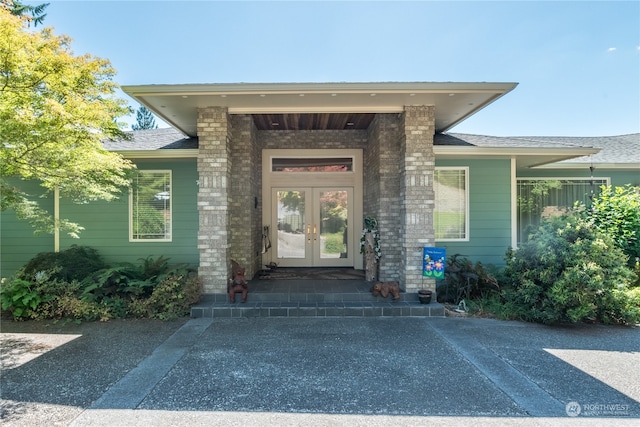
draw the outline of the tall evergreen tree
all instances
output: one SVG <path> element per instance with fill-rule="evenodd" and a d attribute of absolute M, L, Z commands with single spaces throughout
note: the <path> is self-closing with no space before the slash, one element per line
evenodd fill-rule
<path fill-rule="evenodd" d="M 18 0 L 0 0 L 0 6 L 5 8 L 10 11 L 10 13 L 16 16 L 24 17 L 29 23 L 33 22 L 35 26 L 42 23 L 46 15 L 45 10 L 50 4 L 46 3 L 35 6 L 27 5 Z"/>
<path fill-rule="evenodd" d="M 136 116 L 137 124 L 132 125 L 132 128 L 135 132 L 136 130 L 155 129 L 159 126 L 155 123 L 155 119 L 153 113 L 149 109 L 142 105 L 136 112 Z"/>

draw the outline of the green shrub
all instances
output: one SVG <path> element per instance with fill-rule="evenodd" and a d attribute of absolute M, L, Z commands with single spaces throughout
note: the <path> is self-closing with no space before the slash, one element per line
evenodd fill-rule
<path fill-rule="evenodd" d="M 105 264 L 96 250 L 89 247 L 73 245 L 68 249 L 58 252 L 47 252 L 38 254 L 22 267 L 16 275 L 17 278 L 29 281 L 34 281 L 36 276 L 39 272 L 48 271 L 52 279 L 57 279 L 66 281 L 81 280 L 98 270 L 105 268 Z"/>
<path fill-rule="evenodd" d="M 35 285 L 27 281 L 20 279 L 15 279 L 11 281 L 3 281 L 0 291 L 0 300 L 2 310 L 10 312 L 15 319 L 26 319 L 31 318 L 43 301 L 43 297 L 34 289 Z"/>
<path fill-rule="evenodd" d="M 190 306 L 198 301 L 202 292 L 202 285 L 196 274 L 185 271 L 177 271 L 167 275 L 162 280 L 155 288 L 153 292 L 144 305 L 148 317 L 163 319 L 169 319 L 188 315 L 190 310 Z M 137 307 L 136 310 L 141 310 L 141 307 Z"/>
<path fill-rule="evenodd" d="M 612 238 L 618 247 L 629 257 L 628 262 L 629 267 L 633 267 L 636 257 L 640 257 L 640 187 L 634 187 L 627 185 L 623 187 L 602 186 L 600 195 L 593 200 L 590 209 L 584 209 L 587 215 L 598 229 Z"/>
<path fill-rule="evenodd" d="M 508 284 L 502 293 L 503 301 L 511 306 L 520 319 L 548 324 L 564 322 L 601 321 L 608 323 L 640 323 L 640 317 L 633 307 L 633 294 L 629 294 L 629 285 L 636 277 L 626 265 L 627 257 L 608 235 L 601 233 L 588 218 L 576 214 L 547 219 L 538 230 L 516 251 L 508 250 L 506 256 L 507 264 L 504 273 Z"/>
<path fill-rule="evenodd" d="M 446 302 L 458 304 L 463 299 L 468 300 L 477 298 L 486 293 L 499 291 L 499 285 L 495 275 L 486 268 L 480 262 L 472 263 L 472 261 L 460 254 L 455 254 L 446 258 L 446 262 L 444 279 L 438 283 L 437 290 L 437 298 L 438 302 Z"/>
<path fill-rule="evenodd" d="M 148 317 L 166 319 L 187 315 L 192 304 L 198 301 L 202 292 L 202 287 L 196 273 L 181 266 L 169 268 L 168 259 L 161 256 L 155 259 L 151 257 L 141 259 L 141 265 L 124 263 L 94 271 L 92 267 L 89 274 L 81 280 L 65 280 L 60 278 L 60 271 L 70 267 L 68 263 L 50 263 L 54 266 L 52 270 L 39 270 L 32 274 L 28 274 L 32 279 L 17 278 L 3 281 L 0 287 L 0 299 L 3 309 L 12 314 L 15 319 L 59 319 L 96 320 L 105 321 L 113 318 L 136 317 Z M 38 262 L 30 261 L 29 265 L 43 267 L 47 264 L 41 260 L 57 260 L 66 258 L 38 254 Z M 95 259 L 98 252 L 84 248 L 81 252 L 89 254 Z M 77 273 L 69 269 L 64 276 L 76 277 Z"/>

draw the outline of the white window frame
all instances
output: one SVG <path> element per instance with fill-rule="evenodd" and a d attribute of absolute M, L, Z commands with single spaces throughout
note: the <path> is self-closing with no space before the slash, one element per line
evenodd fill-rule
<path fill-rule="evenodd" d="M 133 215 L 134 211 L 133 207 L 134 199 L 134 188 L 132 187 L 129 193 L 129 242 L 137 243 L 156 242 L 171 242 L 173 234 L 173 190 L 173 184 L 172 171 L 160 169 L 158 170 L 148 170 L 138 170 L 137 173 L 159 173 L 168 174 L 169 186 L 169 217 L 168 221 L 169 231 L 169 237 L 156 239 L 134 238 L 134 220 Z"/>
<path fill-rule="evenodd" d="M 469 189 L 469 166 L 443 166 L 441 167 L 435 167 L 435 171 L 448 170 L 456 170 L 464 172 L 464 183 L 465 187 L 464 192 L 465 213 L 464 211 L 465 218 L 464 222 L 465 232 L 463 238 L 440 238 L 436 237 L 434 241 L 441 242 L 468 242 L 470 239 L 470 231 L 469 226 L 470 222 Z M 434 174 L 434 194 L 435 198 L 434 217 L 434 234 L 437 229 L 436 222 L 436 216 L 435 214 L 438 208 L 438 198 L 435 185 L 436 181 L 435 172 Z"/>
<path fill-rule="evenodd" d="M 514 247 L 516 247 L 523 242 L 516 241 L 521 226 L 519 212 L 516 201 L 519 195 L 519 190 L 520 181 L 583 181 L 600 180 L 605 181 L 607 186 L 611 186 L 611 178 L 599 176 L 597 177 L 556 177 L 552 176 L 544 177 L 534 177 L 518 176 L 515 180 L 514 201 L 516 204 L 514 207 L 514 227 L 513 231 L 514 235 L 513 239 L 515 242 Z"/>

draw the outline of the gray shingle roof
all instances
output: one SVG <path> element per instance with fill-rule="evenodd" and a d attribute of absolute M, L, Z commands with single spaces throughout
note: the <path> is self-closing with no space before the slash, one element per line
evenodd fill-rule
<path fill-rule="evenodd" d="M 435 146 L 458 146 L 504 148 L 516 147 L 533 148 L 583 148 L 587 147 L 600 148 L 600 152 L 596 154 L 563 161 L 558 164 L 573 163 L 608 163 L 640 165 L 640 133 L 615 136 L 593 137 L 502 137 L 456 133 L 436 134 L 434 140 Z M 172 128 L 163 128 L 130 132 L 133 140 L 108 140 L 104 142 L 105 148 L 112 151 L 190 149 L 198 149 L 198 139 L 185 136 L 180 132 Z"/>
<path fill-rule="evenodd" d="M 564 147 L 568 148 L 572 147 L 581 148 L 591 147 L 600 149 L 601 151 L 591 156 L 585 156 L 559 162 L 559 164 L 578 163 L 602 163 L 630 164 L 640 166 L 640 133 L 615 136 L 591 137 L 500 137 L 452 133 L 448 134 L 435 135 L 435 145 L 446 145 L 506 148 L 513 147 L 542 148 Z"/>
<path fill-rule="evenodd" d="M 134 139 L 128 140 L 107 140 L 103 142 L 105 148 L 111 151 L 148 150 L 183 149 L 198 149 L 198 138 L 187 137 L 176 129 L 172 128 L 161 128 L 159 129 L 152 129 L 127 132 Z"/>

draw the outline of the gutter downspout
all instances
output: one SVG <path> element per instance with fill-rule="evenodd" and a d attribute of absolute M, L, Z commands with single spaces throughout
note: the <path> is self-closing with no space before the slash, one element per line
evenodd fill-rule
<path fill-rule="evenodd" d="M 511 160 L 511 245 L 513 249 L 517 249 L 518 214 L 517 205 L 517 177 L 516 170 L 517 166 L 515 157 L 512 157 Z"/>
<path fill-rule="evenodd" d="M 60 208 L 59 191 L 59 187 L 56 186 L 54 190 L 54 252 L 60 252 L 60 225 L 59 227 L 60 221 Z"/>

